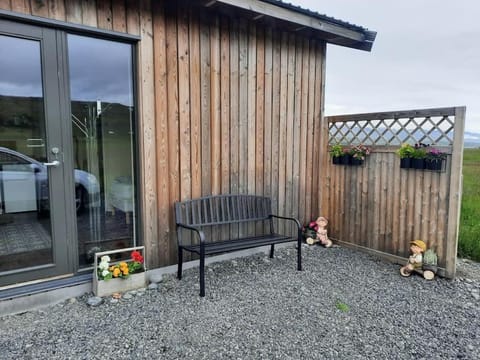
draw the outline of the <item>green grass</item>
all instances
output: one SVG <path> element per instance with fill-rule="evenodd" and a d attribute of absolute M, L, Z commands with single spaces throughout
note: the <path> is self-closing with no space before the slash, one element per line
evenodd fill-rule
<path fill-rule="evenodd" d="M 337 300 L 335 304 L 335 307 L 339 310 L 343 312 L 348 312 L 350 308 L 348 305 L 339 300 Z"/>
<path fill-rule="evenodd" d="M 480 149 L 464 149 L 463 174 L 463 192 L 461 208 L 458 251 L 458 256 L 469 258 L 476 261 L 480 261 L 480 171 Z"/>

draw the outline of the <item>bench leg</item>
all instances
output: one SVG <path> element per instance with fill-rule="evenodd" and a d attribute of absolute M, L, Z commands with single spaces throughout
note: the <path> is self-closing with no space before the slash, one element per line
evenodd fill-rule
<path fill-rule="evenodd" d="M 182 273 L 183 255 L 183 248 L 178 247 L 178 263 L 177 278 L 180 279 L 182 278 Z"/>
<path fill-rule="evenodd" d="M 201 251 L 200 258 L 200 297 L 204 297 L 205 295 L 205 278 L 204 280 L 205 274 L 205 268 L 204 270 L 205 264 L 205 255 L 203 251 Z"/>
<path fill-rule="evenodd" d="M 272 258 L 273 258 L 274 254 L 274 244 L 272 244 L 270 249 L 270 253 L 269 257 Z"/>
<path fill-rule="evenodd" d="M 301 238 L 299 237 L 297 244 L 297 270 L 300 271 L 302 270 L 302 264 L 301 251 L 302 247 Z"/>

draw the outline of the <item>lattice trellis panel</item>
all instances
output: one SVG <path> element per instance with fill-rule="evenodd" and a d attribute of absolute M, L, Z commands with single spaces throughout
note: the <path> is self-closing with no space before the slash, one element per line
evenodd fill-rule
<path fill-rule="evenodd" d="M 453 144 L 454 130 L 454 109 L 445 109 L 444 114 L 438 114 L 438 110 L 429 115 L 428 110 L 398 113 L 398 112 L 375 114 L 363 114 L 351 116 L 337 116 L 327 117 L 329 124 L 329 145 L 335 144 L 352 145 L 362 144 L 372 146 L 396 146 L 406 143 L 414 144 L 420 142 L 426 144 L 442 146 L 450 146 Z"/>

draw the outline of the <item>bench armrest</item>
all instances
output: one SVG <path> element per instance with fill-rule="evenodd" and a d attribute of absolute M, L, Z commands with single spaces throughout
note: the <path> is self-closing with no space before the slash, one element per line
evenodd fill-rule
<path fill-rule="evenodd" d="M 302 227 L 302 226 L 299 221 L 295 218 L 289 217 L 287 217 L 271 214 L 270 213 L 269 218 L 274 218 L 286 220 L 293 221 L 295 222 L 299 231 L 301 231 Z"/>
<path fill-rule="evenodd" d="M 185 229 L 193 231 L 198 234 L 199 239 L 201 244 L 205 243 L 205 235 L 203 231 L 195 227 L 180 223 L 176 223 L 177 227 L 185 228 Z M 180 239 L 178 236 L 178 240 L 180 244 Z"/>

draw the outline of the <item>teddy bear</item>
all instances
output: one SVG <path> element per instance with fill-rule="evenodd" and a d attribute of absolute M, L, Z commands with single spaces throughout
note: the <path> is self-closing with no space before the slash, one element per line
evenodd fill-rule
<path fill-rule="evenodd" d="M 315 222 L 318 226 L 315 238 L 309 236 L 306 240 L 307 244 L 312 245 L 316 243 L 320 243 L 322 245 L 327 248 L 331 247 L 333 243 L 332 242 L 328 237 L 326 228 L 328 224 L 328 220 L 324 217 L 321 216 L 317 218 Z"/>

